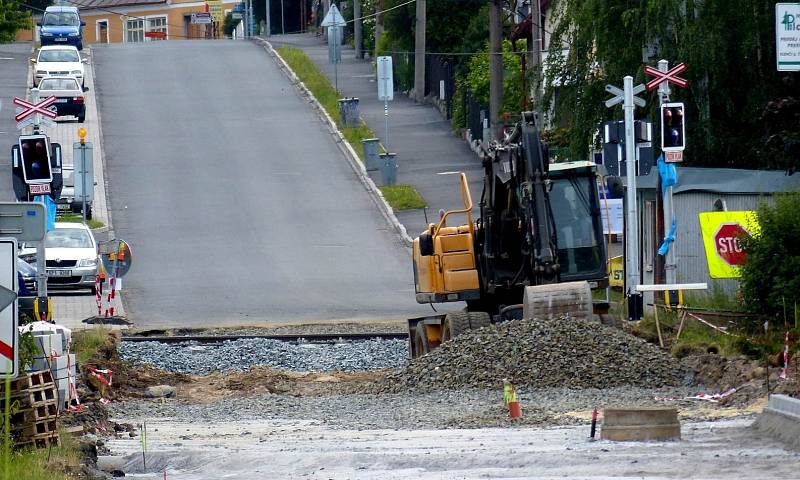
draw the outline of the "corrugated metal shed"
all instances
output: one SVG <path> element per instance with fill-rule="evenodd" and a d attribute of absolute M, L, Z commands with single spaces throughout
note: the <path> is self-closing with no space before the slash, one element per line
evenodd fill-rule
<path fill-rule="evenodd" d="M 674 195 L 673 199 L 677 223 L 676 240 L 672 247 L 675 251 L 677 263 L 676 281 L 683 283 L 707 282 L 713 288 L 720 288 L 729 293 L 735 292 L 738 287 L 738 281 L 734 279 L 711 279 L 709 275 L 698 215 L 699 213 L 719 210 L 721 205 L 727 211 L 756 210 L 761 202 L 771 202 L 773 193 L 783 192 L 800 191 L 800 174 L 788 176 L 782 171 L 763 171 L 734 169 L 678 167 L 678 184 L 673 188 Z M 637 189 L 645 192 L 654 190 L 656 183 L 655 174 L 637 178 Z M 653 219 L 644 218 L 645 224 Z"/>

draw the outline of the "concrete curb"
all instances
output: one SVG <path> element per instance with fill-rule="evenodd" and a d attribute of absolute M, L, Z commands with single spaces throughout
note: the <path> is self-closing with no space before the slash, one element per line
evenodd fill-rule
<path fill-rule="evenodd" d="M 87 67 L 91 69 L 92 75 L 92 94 L 94 98 L 93 107 L 94 105 L 94 114 L 97 121 L 97 131 L 99 142 L 99 156 L 102 167 L 100 171 L 102 178 L 103 187 L 102 192 L 105 198 L 104 204 L 105 206 L 105 217 L 107 221 L 105 226 L 93 230 L 100 233 L 109 232 L 113 238 L 113 225 L 111 216 L 111 212 L 109 204 L 108 183 L 106 180 L 106 165 L 105 152 L 102 127 L 102 121 L 100 115 L 100 110 L 98 105 L 97 86 L 97 78 L 94 71 L 93 52 L 89 56 L 91 61 L 87 63 Z"/>
<path fill-rule="evenodd" d="M 790 397 L 786 395 L 770 395 L 768 405 L 753 424 L 754 428 L 789 445 L 793 449 L 800 450 L 800 399 Z"/>
<path fill-rule="evenodd" d="M 289 79 L 303 94 L 309 98 L 320 115 L 321 119 L 326 122 L 331 133 L 337 137 L 337 144 L 342 151 L 349 164 L 387 221 L 396 231 L 407 246 L 411 246 L 413 242 L 405 227 L 397 218 L 392 208 L 385 199 L 381 191 L 367 173 L 365 166 L 361 162 L 353 147 L 345 138 L 334 121 L 313 94 L 298 77 L 286 62 L 267 40 L 260 38 L 254 38 L 277 62 L 282 71 L 284 71 Z"/>

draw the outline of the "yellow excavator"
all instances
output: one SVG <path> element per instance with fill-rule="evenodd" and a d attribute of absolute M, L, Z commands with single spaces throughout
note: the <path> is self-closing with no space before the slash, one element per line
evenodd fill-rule
<path fill-rule="evenodd" d="M 473 220 L 473 204 L 466 175 L 461 172 L 460 185 L 463 209 L 441 212 L 439 221 L 432 224 L 413 241 L 413 265 L 417 303 L 466 302 L 466 310 L 408 319 L 411 356 L 417 358 L 462 333 L 496 322 L 524 318 L 591 318 L 593 314 L 608 314 L 609 301 L 593 302 L 591 290 L 608 288 L 606 255 L 599 201 L 597 166 L 587 161 L 550 164 L 546 146 L 542 143 L 533 112 L 523 112 L 521 120 L 503 142 L 494 144 L 483 158 L 485 177 L 479 206 L 481 218 Z M 453 217 L 465 217 L 465 223 L 455 226 L 447 225 Z"/>

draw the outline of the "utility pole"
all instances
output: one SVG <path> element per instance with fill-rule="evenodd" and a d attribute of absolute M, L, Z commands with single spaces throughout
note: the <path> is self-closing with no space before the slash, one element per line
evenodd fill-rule
<path fill-rule="evenodd" d="M 374 53 L 373 57 L 377 59 L 378 53 L 378 49 L 383 31 L 383 16 L 384 0 L 378 0 L 378 2 L 376 5 L 376 15 L 375 17 L 376 21 L 374 29 L 374 39 L 375 43 L 374 48 Z"/>
<path fill-rule="evenodd" d="M 363 22 L 361 18 L 362 14 L 361 5 L 361 0 L 353 0 L 354 24 L 354 38 L 355 58 L 362 59 L 363 55 L 362 45 L 363 41 L 362 36 L 362 24 Z"/>
<path fill-rule="evenodd" d="M 502 140 L 502 127 L 500 116 L 503 100 L 503 60 L 502 51 L 503 7 L 502 0 L 491 0 L 490 7 L 490 110 L 490 116 L 492 139 L 497 140 Z"/>
<path fill-rule="evenodd" d="M 285 31 L 284 14 L 284 0 L 280 0 L 281 10 L 281 31 L 282 35 L 285 35 Z"/>
<path fill-rule="evenodd" d="M 540 0 L 531 0 L 531 29 L 532 33 L 531 37 L 530 59 L 529 63 L 531 71 L 535 71 L 539 66 L 541 62 L 542 35 L 543 29 L 541 23 L 542 16 Z M 531 86 L 532 94 L 533 112 L 539 113 L 540 94 L 539 90 L 539 86 L 536 82 L 532 82 Z"/>
<path fill-rule="evenodd" d="M 414 84 L 414 96 L 416 101 L 422 103 L 425 97 L 425 77 L 426 57 L 425 53 L 426 47 L 426 0 L 416 0 L 416 7 L 415 41 Z"/>
<path fill-rule="evenodd" d="M 270 0 L 266 0 L 265 8 L 266 10 L 265 16 L 265 20 L 266 36 L 271 36 L 271 25 L 270 6 L 271 8 Z"/>

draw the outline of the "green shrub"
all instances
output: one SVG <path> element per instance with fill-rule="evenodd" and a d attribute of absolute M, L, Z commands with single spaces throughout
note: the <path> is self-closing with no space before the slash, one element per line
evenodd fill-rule
<path fill-rule="evenodd" d="M 742 238 L 741 243 L 747 255 L 747 261 L 742 270 L 742 279 L 741 286 L 743 299 L 746 306 L 751 312 L 778 317 L 782 323 L 784 319 L 794 324 L 795 307 L 800 301 L 800 244 L 797 240 L 800 236 L 800 192 L 776 195 L 774 205 L 761 204 L 757 213 L 757 217 L 760 229 L 752 238 Z M 760 328 L 759 324 L 749 325 L 751 331 Z"/>

